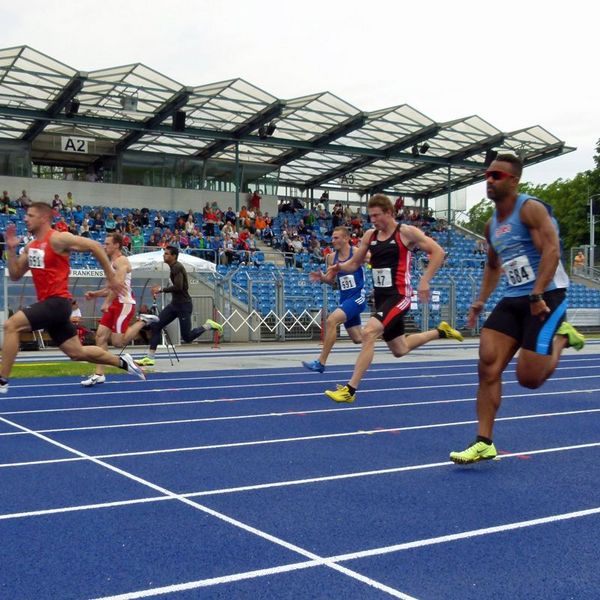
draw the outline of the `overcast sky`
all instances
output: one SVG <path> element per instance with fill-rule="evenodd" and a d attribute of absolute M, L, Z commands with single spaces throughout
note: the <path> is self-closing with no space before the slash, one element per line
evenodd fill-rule
<path fill-rule="evenodd" d="M 504 132 L 539 124 L 578 151 L 526 169 L 523 180 L 539 183 L 571 178 L 592 166 L 596 142 L 600 137 L 600 80 L 596 62 L 600 8 L 589 0 L 549 1 L 406 1 L 306 0 L 291 3 L 284 0 L 200 0 L 196 1 L 78 0 L 12 2 L 0 1 L 1 47 L 28 45 L 81 71 L 140 62 L 184 84 L 193 86 L 240 77 L 280 98 L 287 99 L 328 90 L 364 111 L 407 103 L 439 123 L 476 114 Z M 482 184 L 469 189 L 469 199 L 486 195 Z"/>

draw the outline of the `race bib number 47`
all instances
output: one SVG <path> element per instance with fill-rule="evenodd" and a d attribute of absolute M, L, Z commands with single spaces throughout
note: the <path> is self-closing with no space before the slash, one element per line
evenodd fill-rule
<path fill-rule="evenodd" d="M 391 268 L 382 268 L 380 269 L 372 269 L 373 283 L 374 287 L 391 287 L 392 283 Z"/>
<path fill-rule="evenodd" d="M 513 286 L 518 286 L 533 282 L 535 279 L 535 273 L 529 262 L 527 256 L 519 256 L 503 264 L 502 267 L 506 275 L 508 285 Z"/>
<path fill-rule="evenodd" d="M 43 249 L 37 248 L 29 248 L 28 253 L 28 265 L 30 269 L 34 268 L 41 269 L 45 269 L 45 261 L 44 263 L 45 253 Z"/>

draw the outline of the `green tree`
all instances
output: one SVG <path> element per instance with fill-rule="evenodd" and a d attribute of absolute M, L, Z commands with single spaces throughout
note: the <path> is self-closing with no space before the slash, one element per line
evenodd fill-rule
<path fill-rule="evenodd" d="M 480 235 L 484 234 L 485 225 L 491 217 L 493 210 L 493 202 L 487 199 L 483 199 L 473 206 L 468 212 L 468 220 L 460 225 Z"/>

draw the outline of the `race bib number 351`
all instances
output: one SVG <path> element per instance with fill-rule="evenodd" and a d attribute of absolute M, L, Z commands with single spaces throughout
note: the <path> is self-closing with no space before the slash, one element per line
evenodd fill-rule
<path fill-rule="evenodd" d="M 37 248 L 29 248 L 28 253 L 28 265 L 30 269 L 34 268 L 41 269 L 45 269 L 45 261 L 44 263 L 45 254 L 44 250 Z"/>
<path fill-rule="evenodd" d="M 506 275 L 508 285 L 513 286 L 518 286 L 533 282 L 535 279 L 535 273 L 529 262 L 527 256 L 519 256 L 503 264 L 502 267 Z"/>

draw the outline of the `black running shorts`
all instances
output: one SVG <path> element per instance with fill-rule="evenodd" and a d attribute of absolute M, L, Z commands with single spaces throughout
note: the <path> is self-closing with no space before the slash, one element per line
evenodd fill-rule
<path fill-rule="evenodd" d="M 50 297 L 43 301 L 34 304 L 24 309 L 23 310 L 31 326 L 32 331 L 45 329 L 55 343 L 59 346 L 69 339 L 77 335 L 77 329 L 70 320 L 72 309 L 71 300 L 63 297 Z"/>
<path fill-rule="evenodd" d="M 543 320 L 536 316 L 531 315 L 530 304 L 528 296 L 511 297 L 504 297 L 495 307 L 485 322 L 483 327 L 498 331 L 515 339 L 519 342 L 520 347 L 541 354 L 548 355 L 552 353 L 552 340 L 558 328 L 565 318 L 567 306 L 566 289 L 556 289 L 544 293 L 544 300 L 551 311 Z"/>

